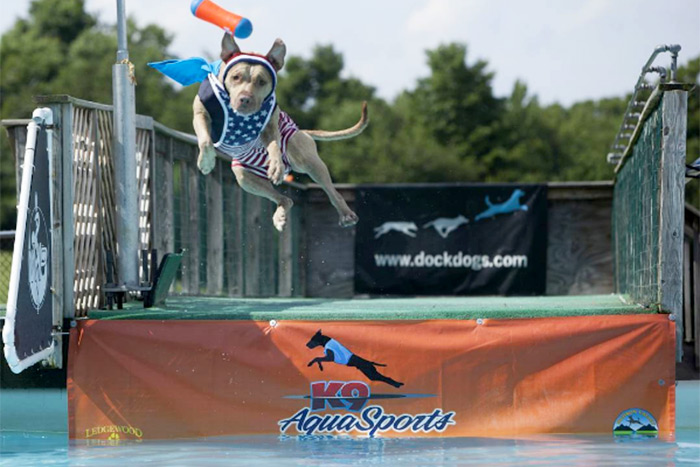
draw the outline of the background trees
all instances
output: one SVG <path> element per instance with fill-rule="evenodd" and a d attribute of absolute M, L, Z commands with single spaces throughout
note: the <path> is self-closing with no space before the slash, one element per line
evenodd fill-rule
<path fill-rule="evenodd" d="M 576 103 L 568 108 L 557 104 L 542 106 L 524 83 L 516 82 L 509 97 L 494 96 L 491 84 L 494 74 L 483 59 L 472 63 L 465 44 L 451 43 L 426 52 L 430 73 L 389 103 L 377 96 L 374 88 L 354 78 L 343 78 L 343 57 L 330 45 L 317 45 L 309 59 L 289 56 L 280 78 L 277 100 L 302 128 L 338 129 L 351 125 L 358 119 L 362 100 L 369 100 L 371 124 L 361 137 L 342 142 L 320 143 L 320 151 L 337 182 L 358 183 L 463 181 L 506 182 L 515 181 L 528 182 L 612 179 L 613 170 L 604 159 L 621 121 L 629 96 Z M 12 29 L 3 35 L 0 44 L 0 118 L 28 118 L 34 106 L 33 95 L 63 94 L 111 104 L 111 67 L 115 59 L 116 37 L 113 25 L 102 25 L 84 9 L 84 0 L 34 0 L 28 18 L 18 20 Z M 168 50 L 173 37 L 157 25 L 140 25 L 131 19 L 128 26 L 130 59 L 135 64 L 137 113 L 150 115 L 165 125 L 191 133 L 191 103 L 198 87 L 178 88 L 145 63 L 174 57 Z M 13 229 L 15 210 L 14 164 L 5 132 L 0 133 L 0 229 Z M 700 156 L 700 92 L 697 87 L 690 95 L 687 151 L 689 161 Z M 700 56 L 678 71 L 680 80 L 698 84 Z M 700 204 L 699 182 L 687 185 L 690 200 Z"/>

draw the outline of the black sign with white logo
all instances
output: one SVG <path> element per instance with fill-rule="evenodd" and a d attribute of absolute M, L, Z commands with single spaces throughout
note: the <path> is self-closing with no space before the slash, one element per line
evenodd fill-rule
<path fill-rule="evenodd" d="M 539 295 L 545 293 L 546 277 L 547 218 L 547 185 L 461 185 L 429 185 L 365 186 L 357 188 L 356 211 L 360 219 L 356 228 L 355 273 L 356 293 L 414 295 Z"/>
<path fill-rule="evenodd" d="M 18 358 L 22 360 L 50 346 L 52 341 L 53 306 L 50 289 L 52 283 L 51 270 L 51 222 L 49 158 L 47 147 L 47 131 L 42 125 L 38 132 L 34 160 L 34 166 L 24 238 L 24 245 L 17 299 L 17 311 L 15 319 L 15 345 Z"/>

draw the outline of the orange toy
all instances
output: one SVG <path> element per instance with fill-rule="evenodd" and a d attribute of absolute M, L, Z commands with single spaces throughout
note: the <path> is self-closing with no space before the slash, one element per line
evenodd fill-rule
<path fill-rule="evenodd" d="M 222 8 L 210 0 L 193 0 L 191 4 L 191 11 L 197 17 L 220 27 L 237 37 L 243 39 L 249 37 L 252 32 L 252 23 L 246 18 L 242 17 Z"/>

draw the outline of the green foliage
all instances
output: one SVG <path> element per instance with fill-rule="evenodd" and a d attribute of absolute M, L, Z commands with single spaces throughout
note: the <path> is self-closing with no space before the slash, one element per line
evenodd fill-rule
<path fill-rule="evenodd" d="M 359 117 L 362 101 L 369 101 L 370 125 L 362 136 L 346 141 L 319 144 L 320 152 L 337 182 L 360 183 L 468 181 L 499 182 L 515 181 L 528 182 L 611 179 L 613 171 L 605 156 L 620 124 L 629 96 L 582 102 L 566 107 L 556 104 L 543 107 L 522 82 L 516 82 L 509 97 L 494 97 L 492 86 L 493 74 L 484 60 L 469 62 L 467 45 L 451 43 L 427 52 L 426 58 L 430 73 L 389 103 L 376 96 L 375 89 L 352 77 L 345 77 L 343 56 L 330 45 L 317 45 L 308 59 L 289 55 L 279 80 L 278 101 L 302 128 L 340 129 L 353 125 Z M 85 10 L 84 0 L 32 0 L 27 19 L 19 19 L 0 41 L 0 118 L 28 118 L 34 106 L 33 95 L 66 94 L 103 103 L 111 103 L 111 69 L 116 57 L 115 26 L 101 24 Z M 173 128 L 192 133 L 192 102 L 198 86 L 179 88 L 145 64 L 172 57 L 168 50 L 173 37 L 157 25 L 140 26 L 131 18 L 128 24 L 129 59 L 135 65 L 137 113 L 148 115 Z M 6 134 L 0 135 L 0 229 L 12 228 L 15 197 L 14 166 Z M 700 91 L 697 87 L 690 93 L 687 150 L 689 162 L 700 156 Z M 678 70 L 679 80 L 698 84 L 700 56 Z M 700 182 L 687 184 L 688 200 L 700 205 Z"/>
<path fill-rule="evenodd" d="M 116 58 L 116 40 L 115 27 L 98 24 L 97 19 L 85 12 L 84 0 L 35 0 L 30 4 L 29 18 L 18 20 L 12 29 L 5 33 L 0 40 L 0 118 L 29 118 L 35 106 L 33 97 L 38 95 L 63 94 L 108 104 L 112 102 L 112 66 Z M 191 105 L 196 89 L 178 90 L 161 75 L 148 67 L 147 62 L 163 59 L 173 38 L 158 26 L 150 25 L 141 28 L 132 20 L 128 21 L 128 34 L 130 61 L 135 65 L 137 112 L 152 116 L 163 123 L 177 129 L 190 132 L 192 117 Z M 14 162 L 7 135 L 2 132 L 0 142 L 0 229 L 13 229 L 15 220 L 15 191 Z"/>
<path fill-rule="evenodd" d="M 682 82 L 695 84 L 694 88 L 689 92 L 688 109 L 686 159 L 688 163 L 693 162 L 700 157 L 700 56 L 690 61 L 687 65 L 678 69 L 677 79 Z M 696 179 L 686 184 L 686 201 L 700 210 L 700 180 Z"/>

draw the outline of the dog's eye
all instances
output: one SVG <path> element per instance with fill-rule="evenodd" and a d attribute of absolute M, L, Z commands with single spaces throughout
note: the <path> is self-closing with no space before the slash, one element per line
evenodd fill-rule
<path fill-rule="evenodd" d="M 257 84 L 261 87 L 265 85 L 266 83 L 267 82 L 263 79 L 258 79 Z"/>
<path fill-rule="evenodd" d="M 241 77 L 239 74 L 235 74 L 233 77 L 234 82 L 235 81 L 239 81 Z"/>

